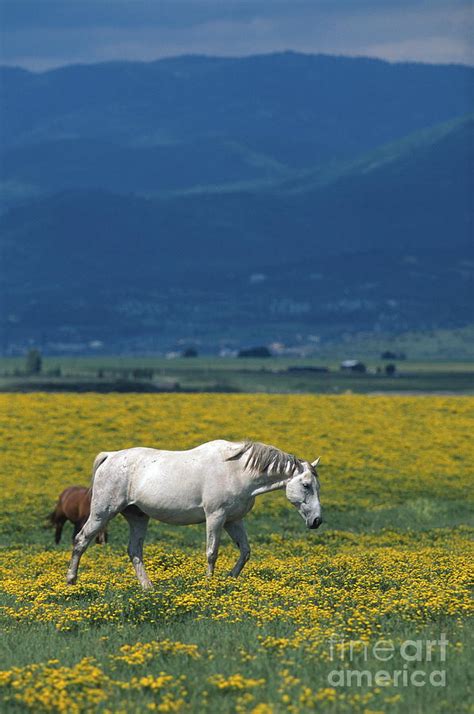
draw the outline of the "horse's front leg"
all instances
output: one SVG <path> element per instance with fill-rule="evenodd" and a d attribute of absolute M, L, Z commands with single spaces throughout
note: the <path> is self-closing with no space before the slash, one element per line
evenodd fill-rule
<path fill-rule="evenodd" d="M 144 589 L 152 589 L 153 585 L 150 580 L 145 570 L 143 559 L 143 546 L 149 521 L 149 517 L 143 512 L 135 506 L 131 506 L 122 511 L 122 515 L 125 517 L 129 524 L 130 532 L 128 552 L 131 561 L 133 565 L 140 584 Z"/>
<path fill-rule="evenodd" d="M 208 566 L 207 571 L 207 576 L 209 577 L 213 575 L 214 569 L 218 554 L 220 539 L 225 520 L 225 514 L 221 511 L 210 513 L 206 515 L 206 531 L 207 539 L 206 550 Z"/>
<path fill-rule="evenodd" d="M 237 577 L 250 557 L 250 548 L 246 532 L 242 521 L 238 520 L 224 525 L 225 529 L 233 541 L 240 551 L 240 556 L 236 563 L 230 572 L 229 575 L 233 577 Z"/>

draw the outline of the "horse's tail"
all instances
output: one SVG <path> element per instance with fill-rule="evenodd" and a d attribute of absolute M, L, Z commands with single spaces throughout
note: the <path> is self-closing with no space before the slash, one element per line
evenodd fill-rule
<path fill-rule="evenodd" d="M 93 464 L 92 473 L 92 477 L 90 490 L 92 493 L 96 473 L 98 469 L 106 460 L 111 452 L 100 452 L 96 457 Z"/>
<path fill-rule="evenodd" d="M 55 507 L 48 515 L 46 518 L 45 528 L 56 527 L 61 520 L 62 513 L 60 507 L 60 498 Z"/>
<path fill-rule="evenodd" d="M 47 517 L 47 521 L 50 526 L 55 526 L 56 524 L 56 507 Z"/>

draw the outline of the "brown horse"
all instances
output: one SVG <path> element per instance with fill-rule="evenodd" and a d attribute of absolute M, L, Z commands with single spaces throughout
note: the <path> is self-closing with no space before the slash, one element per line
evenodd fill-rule
<path fill-rule="evenodd" d="M 61 493 L 55 508 L 49 517 L 50 523 L 56 528 L 55 535 L 55 541 L 57 545 L 60 541 L 63 527 L 67 520 L 71 521 L 74 525 L 73 540 L 80 531 L 90 515 L 91 493 L 91 489 L 79 486 L 70 486 Z M 108 538 L 106 529 L 100 531 L 96 538 L 96 542 L 100 544 L 106 543 Z"/>

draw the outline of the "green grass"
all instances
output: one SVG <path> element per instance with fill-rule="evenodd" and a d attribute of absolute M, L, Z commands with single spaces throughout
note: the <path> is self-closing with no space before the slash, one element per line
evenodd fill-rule
<path fill-rule="evenodd" d="M 159 653 L 144 665 L 135 667 L 136 676 L 157 675 L 163 671 L 176 677 L 186 674 L 187 704 L 191 712 L 223 712 L 250 711 L 259 703 L 271 703 L 275 712 L 288 711 L 281 699 L 283 670 L 287 670 L 300 681 L 293 691 L 298 698 L 304 684 L 314 691 L 331 685 L 340 672 L 350 669 L 370 672 L 372 677 L 381 670 L 406 672 L 409 678 L 415 669 L 422 669 L 427 679 L 434 670 L 446 670 L 446 687 L 403 685 L 377 688 L 374 683 L 340 688 L 351 697 L 358 695 L 363 699 L 344 706 L 344 700 L 319 702 L 315 710 L 335 714 L 341 711 L 382 711 L 395 713 L 468 712 L 470 630 L 459 620 L 440 618 L 421 627 L 394 617 L 385 619 L 380 637 L 395 644 L 395 655 L 388 665 L 375 657 L 370 643 L 369 648 L 342 661 L 326 645 L 327 657 L 311 656 L 302 647 L 290 650 L 264 649 L 261 645 L 263 637 L 292 638 L 296 627 L 287 621 L 273 621 L 262 627 L 247 619 L 234 623 L 206 619 L 196 620 L 193 613 L 176 614 L 170 621 L 156 613 L 156 621 L 133 624 L 130 617 L 121 623 L 80 626 L 66 632 L 59 632 L 50 624 L 15 624 L 7 618 L 2 623 L 2 647 L 0 651 L 0 670 L 59 659 L 62 666 L 73 666 L 85 656 L 93 656 L 113 679 L 128 681 L 131 675 L 129 665 L 113 660 L 122 645 L 127 643 L 170 640 L 196 644 L 202 657 L 196 660 L 180 655 Z M 392 531 L 393 542 L 417 531 L 426 543 L 439 544 L 449 537 L 450 528 L 473 521 L 471 512 L 464 502 L 434 499 L 428 495 L 393 508 L 348 510 L 326 509 L 326 524 L 317 534 L 317 544 L 336 549 L 359 533 Z M 247 519 L 250 540 L 257 560 L 259 551 L 276 533 L 287 541 L 304 537 L 315 539 L 314 534 L 305 531 L 297 513 L 281 500 L 281 508 L 272 508 L 270 518 L 267 511 L 258 510 Z M 170 554 L 177 552 L 194 553 L 197 568 L 204 568 L 204 530 L 202 526 L 178 528 L 152 522 L 147 541 L 161 543 Z M 2 535 L 2 542 L 7 548 L 19 543 L 62 553 L 69 549 L 70 530 L 67 526 L 59 549 L 52 544 L 52 533 L 39 521 L 27 534 L 12 525 Z M 442 632 L 450 643 L 446 662 L 442 663 L 437 649 L 432 662 L 407 662 L 400 654 L 400 644 L 406 640 L 438 640 Z M 215 674 L 231 675 L 237 671 L 247 678 L 266 680 L 264 684 L 250 691 L 254 697 L 251 704 L 236 710 L 236 703 L 243 692 L 221 692 L 208 683 L 208 678 Z M 107 711 L 143 712 L 153 701 L 153 694 L 144 690 L 115 692 L 107 702 Z M 124 520 L 119 517 L 110 526 L 111 545 L 106 548 L 122 550 L 124 568 L 130 568 L 125 551 L 127 530 Z M 313 711 L 316 706 L 292 701 L 292 685 L 287 683 L 284 689 L 293 704 L 298 704 L 300 712 Z M 8 712 L 25 712 L 24 706 L 9 702 Z M 100 599 L 113 603 L 117 596 L 112 589 Z M 0 606 L 13 604 L 10 597 L 1 595 Z M 129 594 L 141 597 L 137 586 Z M 372 697 L 364 706 L 364 696 Z M 231 547 L 224 543 L 224 553 Z"/>
<path fill-rule="evenodd" d="M 58 634 L 52 627 L 30 627 L 25 631 L 5 631 L 3 638 L 3 652 L 15 649 L 15 659 L 19 665 L 59 658 L 64 665 L 72 666 L 78 660 L 78 653 L 94 655 L 101 662 L 107 661 L 107 657 L 114 654 L 123 643 L 132 641 L 138 637 L 144 642 L 159 639 L 189 640 L 190 631 L 200 651 L 210 653 L 206 660 L 192 661 L 185 657 L 157 655 L 147 667 L 136 667 L 137 674 L 166 672 L 177 677 L 186 671 L 189 711 L 198 712 L 203 711 L 203 702 L 208 701 L 207 711 L 228 713 L 235 712 L 235 696 L 213 691 L 206 678 L 224 671 L 231 673 L 236 669 L 236 652 L 243 650 L 254 658 L 238 669 L 246 678 L 265 679 L 265 684 L 256 691 L 257 702 L 275 702 L 275 695 L 281 687 L 280 669 L 289 669 L 292 675 L 312 689 L 327 686 L 332 671 L 342 671 L 342 664 L 337 658 L 327 662 L 296 652 L 289 660 L 278 656 L 271 650 L 262 654 L 259 638 L 260 632 L 250 623 L 241 623 L 238 627 L 223 623 L 216 623 L 211 629 L 206 622 L 195 623 L 191 618 L 184 618 L 180 621 L 160 626 L 142 625 L 139 630 L 129 625 L 120 628 L 100 627 L 67 635 Z M 401 695 L 401 700 L 386 704 L 382 711 L 398 713 L 455 712 L 468 711 L 469 675 L 465 653 L 453 650 L 444 665 L 437 658 L 423 667 L 428 677 L 433 670 L 446 669 L 446 687 L 441 688 L 430 686 L 402 686 L 386 688 L 386 698 Z M 365 653 L 357 654 L 350 664 L 350 668 L 373 673 L 386 669 L 403 671 L 407 662 L 396 652 L 389 666 L 377 660 L 369 649 L 365 660 Z M 109 711 L 143 712 L 153 698 L 142 693 L 122 692 L 106 703 Z M 395 643 L 414 638 L 413 629 L 400 625 L 390 632 Z M 422 640 L 439 640 L 440 628 L 433 626 L 418 632 L 416 638 Z M 116 679 L 126 679 L 131 675 L 128 665 L 115 664 L 109 671 Z M 286 637 L 292 634 L 287 625 L 275 625 L 270 629 L 275 637 Z M 325 703 L 317 706 L 317 711 L 336 713 L 341 711 L 341 704 Z M 460 632 L 447 624 L 442 631 L 450 642 L 456 642 Z M 374 688 L 365 686 L 359 688 L 352 686 L 351 691 L 362 696 Z M 23 707 L 9 704 L 8 712 L 26 711 Z M 9 666 L 9 658 L 0 657 L 0 667 Z M 273 711 L 287 711 L 280 701 Z M 418 668 L 416 663 L 409 663 L 408 674 Z M 314 707 L 308 707 L 305 711 L 313 711 Z M 367 707 L 366 711 L 375 711 Z"/>

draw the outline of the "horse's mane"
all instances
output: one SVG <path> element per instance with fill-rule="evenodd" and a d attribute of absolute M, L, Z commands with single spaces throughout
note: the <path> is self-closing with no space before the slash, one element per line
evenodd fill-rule
<path fill-rule="evenodd" d="M 259 473 L 268 472 L 275 474 L 283 473 L 292 476 L 297 472 L 302 472 L 304 469 L 303 462 L 292 454 L 289 454 L 273 446 L 258 442 L 250 441 L 246 441 L 236 453 L 227 459 L 228 461 L 233 460 L 237 460 L 247 454 L 244 468 L 255 471 Z"/>

